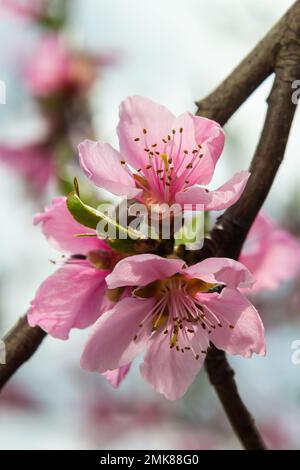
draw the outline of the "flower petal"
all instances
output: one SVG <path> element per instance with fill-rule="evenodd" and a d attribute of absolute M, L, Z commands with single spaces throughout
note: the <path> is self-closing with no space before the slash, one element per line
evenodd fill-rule
<path fill-rule="evenodd" d="M 222 210 L 233 205 L 233 204 L 237 202 L 245 188 L 250 174 L 248 171 L 242 171 L 235 174 L 230 180 L 215 191 L 209 191 L 204 188 L 197 186 L 193 186 L 185 191 L 177 193 L 175 201 L 181 204 L 203 205 L 203 210 Z"/>
<path fill-rule="evenodd" d="M 81 361 L 81 365 L 84 369 L 101 373 L 116 369 L 129 363 L 145 348 L 151 332 L 145 328 L 139 328 L 139 325 L 150 311 L 154 303 L 152 299 L 143 300 L 132 298 L 125 298 L 117 303 L 111 310 L 103 314 L 96 323 L 92 332 L 84 349 Z M 134 342 L 134 338 L 137 333 L 139 334 L 138 340 Z"/>
<path fill-rule="evenodd" d="M 121 154 L 108 144 L 100 141 L 96 142 L 90 140 L 86 140 L 79 144 L 79 154 L 81 167 L 89 179 L 96 185 L 111 192 L 116 195 L 133 198 L 140 194 L 141 190 L 136 188 L 134 180 L 132 176 L 124 165 L 121 164 L 122 159 Z"/>
<path fill-rule="evenodd" d="M 95 230 L 90 229 L 81 225 L 77 222 L 75 220 L 67 209 L 65 197 L 60 197 L 53 199 L 52 204 L 46 207 L 45 212 L 36 214 L 34 218 L 34 224 L 42 223 L 42 229 L 45 236 L 52 245 L 59 250 L 66 253 L 77 254 L 86 254 L 90 251 L 99 249 L 106 250 L 110 249 L 106 243 L 96 237 L 79 237 L 75 235 L 85 233 L 96 234 Z"/>
<path fill-rule="evenodd" d="M 169 259 L 163 258 L 157 255 L 149 254 L 142 254 L 125 258 L 117 264 L 111 274 L 108 275 L 106 279 L 107 284 L 110 289 L 123 286 L 144 286 L 156 280 L 163 279 L 173 275 L 181 271 L 185 263 L 181 260 Z"/>
<path fill-rule="evenodd" d="M 119 123 L 117 129 L 120 146 L 120 153 L 125 156 L 126 161 L 136 169 L 138 169 L 148 163 L 148 156 L 144 149 L 148 146 L 154 145 L 163 146 L 162 139 L 167 137 L 171 132 L 175 117 L 168 109 L 146 98 L 138 96 L 132 96 L 123 101 L 120 105 L 119 116 Z"/>
<path fill-rule="evenodd" d="M 140 367 L 141 374 L 145 380 L 151 384 L 157 392 L 162 393 L 168 400 L 176 400 L 182 397 L 195 378 L 202 365 L 205 358 L 205 354 L 200 354 L 198 359 L 195 358 L 191 350 L 185 350 L 183 354 L 181 350 L 177 351 L 176 348 L 170 348 L 169 339 L 166 335 L 161 334 L 157 334 L 150 341 L 150 346 Z M 191 340 L 192 345 L 199 348 L 199 344 L 207 350 L 209 342 L 207 336 L 198 329 Z"/>
<path fill-rule="evenodd" d="M 109 370 L 103 373 L 107 381 L 111 384 L 113 388 L 119 388 L 120 385 L 125 378 L 130 369 L 131 365 L 132 364 L 128 364 L 114 370 Z"/>
<path fill-rule="evenodd" d="M 260 317 L 254 306 L 250 303 L 248 299 L 237 290 L 224 288 L 221 294 L 199 294 L 199 301 L 204 307 L 204 311 L 207 317 L 212 323 L 216 323 L 216 318 L 221 322 L 222 327 L 217 326 L 212 331 L 210 338 L 213 343 L 216 347 L 225 351 L 229 354 L 234 355 L 238 354 L 247 357 L 251 357 L 252 353 L 256 353 L 260 355 L 264 355 L 265 351 L 264 328 Z"/>
<path fill-rule="evenodd" d="M 234 288 L 250 287 L 256 282 L 250 271 L 241 263 L 228 258 L 221 258 L 211 257 L 213 258 L 208 258 L 186 269 L 186 273 L 191 277 L 202 279 L 210 283 L 224 283 L 227 287 Z"/>
<path fill-rule="evenodd" d="M 95 322 L 101 313 L 101 308 L 106 288 L 105 277 L 107 274 L 107 270 L 99 270 L 92 267 L 89 262 L 83 260 L 73 262 L 69 262 L 45 280 L 38 290 L 34 300 L 31 303 L 31 307 L 28 313 L 28 321 L 31 327 L 38 325 L 44 330 L 52 336 L 62 339 L 68 339 L 69 333 L 72 328 L 85 328 Z"/>

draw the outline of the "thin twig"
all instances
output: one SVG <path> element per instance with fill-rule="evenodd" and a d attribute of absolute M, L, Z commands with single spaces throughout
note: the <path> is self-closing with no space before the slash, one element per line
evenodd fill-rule
<path fill-rule="evenodd" d="M 203 116 L 215 120 L 223 126 L 235 112 L 246 100 L 251 94 L 274 70 L 277 54 L 287 29 L 290 29 L 292 21 L 295 25 L 294 17 L 297 16 L 299 8 L 299 1 L 296 1 L 293 5 L 270 31 L 256 46 L 248 55 L 219 86 L 205 98 L 196 102 L 198 108 L 197 115 Z"/>

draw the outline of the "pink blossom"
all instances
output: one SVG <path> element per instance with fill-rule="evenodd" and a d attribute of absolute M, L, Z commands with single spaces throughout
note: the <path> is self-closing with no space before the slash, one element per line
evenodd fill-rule
<path fill-rule="evenodd" d="M 42 146 L 29 146 L 21 148 L 17 148 L 4 144 L 0 144 L 0 162 L 4 163 L 22 176 L 38 195 L 42 193 L 49 181 L 53 178 L 55 173 L 54 168 L 54 160 L 52 152 L 48 149 Z"/>
<path fill-rule="evenodd" d="M 238 354 L 249 358 L 253 352 L 261 355 L 265 353 L 264 330 L 261 320 L 255 308 L 238 290 L 252 285 L 254 281 L 251 274 L 241 263 L 225 258 L 211 258 L 187 268 L 182 260 L 176 259 L 166 259 L 149 253 L 126 258 L 120 261 L 106 279 L 108 287 L 112 289 L 119 287 L 130 286 L 135 288 L 131 297 L 120 300 L 114 307 L 102 315 L 96 323 L 84 350 L 81 361 L 82 367 L 88 370 L 102 373 L 128 364 L 140 353 L 147 350 L 141 369 L 141 374 L 156 390 L 172 400 L 180 398 L 191 384 L 202 365 L 210 343 L 230 354 Z"/>
<path fill-rule="evenodd" d="M 80 88 L 87 88 L 95 81 L 98 58 L 94 58 L 71 50 L 58 34 L 47 34 L 39 43 L 28 65 L 25 70 L 25 78 L 32 93 L 38 96 L 45 96 L 64 91 L 68 91 Z"/>
<path fill-rule="evenodd" d="M 43 6 L 41 0 L 0 0 L 0 7 L 4 8 L 16 15 L 30 20 L 36 20 L 42 15 L 43 11 Z"/>
<path fill-rule="evenodd" d="M 277 226 L 274 222 L 265 215 L 260 213 L 252 226 L 240 257 L 240 262 L 244 264 L 254 275 L 256 281 L 250 292 L 256 292 L 265 289 L 275 290 L 283 281 L 293 278 L 300 270 L 300 241 L 286 231 Z"/>
<path fill-rule="evenodd" d="M 53 204 L 46 208 L 45 212 L 36 215 L 34 219 L 35 224 L 41 223 L 44 234 L 49 241 L 58 249 L 69 255 L 69 257 L 58 270 L 44 281 L 38 290 L 28 313 L 28 321 L 31 326 L 39 326 L 53 336 L 62 339 L 67 339 L 72 328 L 86 328 L 97 320 L 103 310 L 111 307 L 112 303 L 105 297 L 106 289 L 105 277 L 109 274 L 117 259 L 116 254 L 101 240 L 96 237 L 77 237 L 78 234 L 87 233 L 93 234 L 95 231 L 82 226 L 73 219 L 66 206 L 66 201 L 64 197 L 53 199 Z"/>
<path fill-rule="evenodd" d="M 120 151 L 115 150 L 108 144 L 101 141 L 95 142 L 86 140 L 79 145 L 79 154 L 82 168 L 88 177 L 97 185 L 117 195 L 137 199 L 147 204 L 160 203 L 203 204 L 204 210 L 221 210 L 230 206 L 238 200 L 249 178 L 249 173 L 245 171 L 238 172 L 226 183 L 214 192 L 198 185 L 206 185 L 211 181 L 215 167 L 224 145 L 224 133 L 220 125 L 211 120 L 186 113 L 176 117 L 166 108 L 142 97 L 134 96 L 127 99 L 120 104 L 120 118 L 117 130 L 119 139 Z"/>

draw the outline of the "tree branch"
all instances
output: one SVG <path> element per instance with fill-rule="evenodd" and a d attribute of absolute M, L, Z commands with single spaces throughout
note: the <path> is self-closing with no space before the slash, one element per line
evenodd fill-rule
<path fill-rule="evenodd" d="M 265 78 L 275 71 L 276 76 L 268 102 L 268 110 L 262 134 L 250 168 L 251 176 L 245 191 L 237 204 L 226 211 L 212 231 L 210 239 L 206 240 L 203 249 L 197 252 L 183 251 L 182 255 L 189 265 L 211 256 L 225 256 L 237 259 L 248 232 L 270 189 L 283 157 L 296 106 L 291 101 L 291 82 L 300 77 L 300 47 L 299 43 L 300 29 L 300 1 L 298 0 L 277 24 L 247 57 L 215 91 L 203 100 L 198 102 L 198 113 L 224 124 Z M 234 430 L 246 449 L 264 449 L 264 445 L 251 416 L 240 397 L 233 377 L 234 373 L 227 361 L 224 353 L 213 347 L 207 357 L 206 368 L 211 382 L 215 388 Z M 46 334 L 38 328 L 29 328 L 25 316 L 9 334 L 5 341 L 7 348 L 7 365 L 0 367 L 0 389 L 9 378 L 35 351 Z"/>

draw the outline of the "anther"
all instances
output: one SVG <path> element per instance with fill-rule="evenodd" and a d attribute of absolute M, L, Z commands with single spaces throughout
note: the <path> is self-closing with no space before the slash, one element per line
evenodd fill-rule
<path fill-rule="evenodd" d="M 135 142 L 137 142 L 141 139 L 137 137 L 137 138 L 134 139 Z"/>

